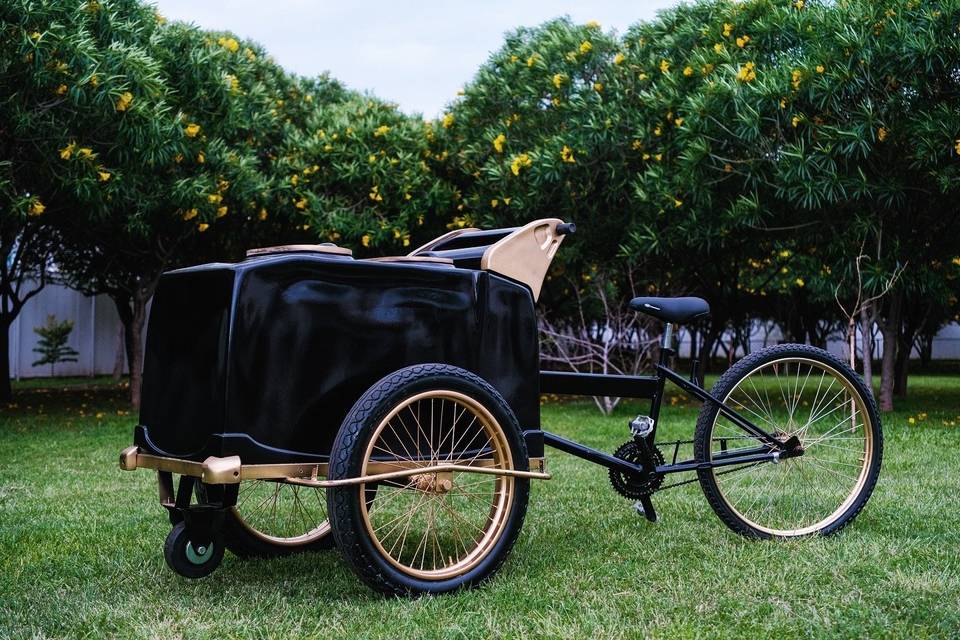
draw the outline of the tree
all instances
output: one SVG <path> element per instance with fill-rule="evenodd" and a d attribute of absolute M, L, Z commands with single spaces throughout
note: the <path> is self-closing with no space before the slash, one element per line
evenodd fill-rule
<path fill-rule="evenodd" d="M 63 362 L 76 362 L 79 353 L 67 344 L 75 324 L 68 319 L 58 323 L 54 315 L 49 315 L 45 326 L 34 327 L 34 332 L 40 336 L 37 347 L 32 350 L 41 356 L 37 361 L 33 362 L 32 366 L 50 365 L 51 378 L 54 374 L 54 365 Z"/>

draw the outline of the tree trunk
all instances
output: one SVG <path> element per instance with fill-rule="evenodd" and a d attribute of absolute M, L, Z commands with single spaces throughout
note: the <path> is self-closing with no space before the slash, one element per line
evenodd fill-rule
<path fill-rule="evenodd" d="M 0 401 L 5 403 L 11 401 L 12 397 L 9 356 L 10 352 L 9 345 L 9 330 L 12 322 L 5 319 L 0 319 L 0 352 Z"/>
<path fill-rule="evenodd" d="M 125 328 L 122 324 L 117 334 L 117 339 L 115 361 L 113 371 L 113 380 L 119 382 L 123 375 L 124 365 L 127 361 L 126 336 L 126 332 Z"/>
<path fill-rule="evenodd" d="M 872 374 L 873 342 L 873 322 L 870 316 L 870 312 L 865 306 L 860 310 L 861 346 L 863 362 L 863 379 L 868 388 L 872 391 L 873 387 Z"/>
<path fill-rule="evenodd" d="M 881 365 L 880 405 L 881 411 L 893 411 L 893 396 L 895 373 L 895 359 L 897 343 L 897 336 L 901 318 L 902 295 L 897 291 L 891 296 L 891 300 L 886 318 L 880 324 L 883 340 L 883 349 Z"/>
<path fill-rule="evenodd" d="M 146 320 L 146 308 L 148 298 L 142 290 L 138 290 L 133 299 L 133 315 L 130 329 L 132 348 L 132 354 L 130 360 L 130 392 L 131 404 L 135 410 L 140 408 L 143 361 L 143 332 Z"/>

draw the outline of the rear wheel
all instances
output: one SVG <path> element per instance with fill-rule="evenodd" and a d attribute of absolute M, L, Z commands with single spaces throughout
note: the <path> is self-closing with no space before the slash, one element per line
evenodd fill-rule
<path fill-rule="evenodd" d="M 767 432 L 782 439 L 797 436 L 804 454 L 774 463 L 765 462 L 698 470 L 700 483 L 714 511 L 734 531 L 753 538 L 789 537 L 836 532 L 855 518 L 869 499 L 878 478 L 882 455 L 882 432 L 874 399 L 858 375 L 844 363 L 823 350 L 805 345 L 780 345 L 751 354 L 729 369 L 712 388 L 712 395 Z M 756 450 L 767 446 L 735 425 L 711 403 L 704 404 L 699 417 L 695 439 L 696 459 L 709 461 L 739 449 Z"/>
<path fill-rule="evenodd" d="M 237 504 L 226 511 L 222 531 L 224 543 L 229 550 L 239 557 L 277 557 L 301 552 L 331 549 L 334 545 L 327 513 L 325 489 L 287 483 L 281 480 L 250 480 L 241 483 L 238 491 Z M 198 497 L 203 500 L 203 485 L 197 484 Z"/>
<path fill-rule="evenodd" d="M 525 443 L 508 404 L 490 385 L 468 371 L 445 365 L 419 365 L 398 371 L 380 381 L 358 400 L 347 417 L 333 446 L 329 478 L 339 479 L 449 464 L 472 467 L 481 471 L 427 471 L 380 482 L 372 500 L 365 484 L 338 486 L 328 491 L 328 509 L 339 548 L 361 578 L 373 588 L 389 594 L 440 593 L 478 584 L 493 574 L 506 558 L 523 524 L 530 480 L 482 471 L 498 470 L 528 470 Z"/>

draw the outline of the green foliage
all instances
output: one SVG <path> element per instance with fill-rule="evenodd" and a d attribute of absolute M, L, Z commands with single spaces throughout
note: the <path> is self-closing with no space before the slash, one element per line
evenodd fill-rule
<path fill-rule="evenodd" d="M 37 344 L 33 351 L 41 356 L 37 361 L 33 362 L 31 366 L 38 366 L 49 364 L 51 368 L 51 377 L 54 372 L 54 365 L 63 362 L 76 362 L 79 353 L 67 344 L 74 327 L 73 321 L 69 320 L 57 321 L 55 315 L 49 315 L 46 325 L 35 327 L 34 332 L 40 337 Z"/>

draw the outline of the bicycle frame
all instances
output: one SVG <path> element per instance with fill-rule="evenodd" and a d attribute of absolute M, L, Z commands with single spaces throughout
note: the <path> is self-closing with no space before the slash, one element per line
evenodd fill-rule
<path fill-rule="evenodd" d="M 686 460 L 660 465 L 651 470 L 546 431 L 541 431 L 544 444 L 594 463 L 628 473 L 648 473 L 667 474 L 752 463 L 773 462 L 803 454 L 796 436 L 783 440 L 766 431 L 712 395 L 696 382 L 698 374 L 698 362 L 694 359 L 689 380 L 667 366 L 668 359 L 677 352 L 672 347 L 672 325 L 668 324 L 661 341 L 660 356 L 655 376 L 635 376 L 546 371 L 540 371 L 540 392 L 565 395 L 610 396 L 651 400 L 649 417 L 653 420 L 652 431 L 644 437 L 650 445 L 654 444 L 666 382 L 670 381 L 686 393 L 705 403 L 713 403 L 719 407 L 719 412 L 745 433 L 761 441 L 762 445 L 756 447 L 715 453 L 710 460 Z"/>

